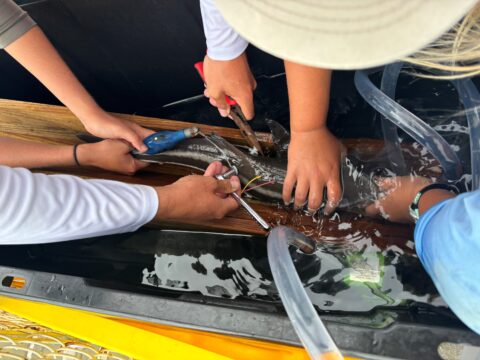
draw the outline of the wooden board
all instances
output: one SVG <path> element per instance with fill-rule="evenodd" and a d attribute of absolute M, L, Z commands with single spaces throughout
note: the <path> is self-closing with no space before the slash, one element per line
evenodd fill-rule
<path fill-rule="evenodd" d="M 75 135 L 84 130 L 81 124 L 71 112 L 64 107 L 0 99 L 0 136 L 51 144 L 74 144 L 79 142 Z M 375 238 L 378 243 L 386 245 L 393 242 L 403 248 L 406 240 L 412 238 L 412 229 L 408 226 L 387 223 L 381 220 L 364 218 L 358 218 L 352 214 L 343 214 L 339 217 L 324 220 L 320 229 L 311 217 L 280 208 L 275 205 L 251 202 L 253 207 L 270 222 L 286 224 L 306 231 L 318 240 L 345 239 L 354 234 Z M 151 166 L 134 176 L 126 176 L 91 168 L 75 168 L 45 169 L 40 171 L 47 173 L 65 173 L 90 178 L 100 178 L 147 185 L 160 186 L 171 183 L 179 177 L 193 171 L 176 167 L 161 165 Z M 156 223 L 155 226 L 234 232 L 262 235 L 266 234 L 242 208 L 221 220 L 199 223 L 195 221 L 187 220 L 177 223 Z M 114 114 L 115 115 L 136 122 L 141 125 L 156 130 L 175 130 L 191 126 L 198 126 L 206 133 L 215 132 L 235 144 L 245 144 L 238 130 L 169 120 L 145 117 L 136 115 Z M 354 148 L 364 153 L 374 154 L 383 147 L 383 142 L 378 140 L 357 140 L 344 140 L 347 147 Z M 268 148 L 272 146 L 270 133 L 256 133 L 263 145 Z M 338 225 L 346 222 L 352 224 L 350 228 Z"/>

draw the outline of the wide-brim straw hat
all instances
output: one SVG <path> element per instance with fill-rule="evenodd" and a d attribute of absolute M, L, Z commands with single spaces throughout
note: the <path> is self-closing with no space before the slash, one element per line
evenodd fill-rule
<path fill-rule="evenodd" d="M 215 0 L 218 8 L 228 23 L 247 40 L 259 48 L 273 55 L 302 64 L 333 69 L 360 69 L 386 64 L 410 55 L 431 43 L 458 22 L 478 0 Z"/>

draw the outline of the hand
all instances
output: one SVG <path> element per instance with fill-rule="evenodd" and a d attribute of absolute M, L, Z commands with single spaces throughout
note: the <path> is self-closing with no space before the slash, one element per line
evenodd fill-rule
<path fill-rule="evenodd" d="M 366 214 L 370 216 L 382 215 L 385 218 L 391 221 L 396 222 L 408 223 L 413 221 L 409 213 L 409 207 L 418 192 L 431 183 L 429 179 L 423 177 L 405 176 L 400 177 L 384 178 L 377 180 L 378 187 L 383 193 L 375 203 L 368 206 L 365 210 Z"/>
<path fill-rule="evenodd" d="M 284 183 L 283 192 L 283 199 L 286 204 L 290 204 L 293 188 L 295 187 L 294 205 L 296 209 L 303 207 L 306 202 L 308 197 L 308 211 L 313 213 L 319 209 L 323 200 L 324 189 L 326 186 L 328 199 L 324 211 L 325 214 L 330 214 L 336 207 L 340 201 L 342 196 L 342 190 L 340 180 L 340 162 L 342 147 L 341 143 L 329 132 L 327 128 L 323 127 L 315 130 L 302 132 L 292 132 L 291 142 L 289 146 L 287 175 Z"/>
<path fill-rule="evenodd" d="M 223 173 L 227 170 L 218 161 L 210 165 L 207 169 L 204 176 L 194 175 L 184 177 L 172 184 L 167 186 L 156 188 L 159 199 L 159 206 L 156 217 L 159 219 L 172 221 L 179 220 L 186 220 L 205 221 L 223 218 L 228 213 L 238 208 L 236 200 L 226 195 L 240 190 L 240 180 L 235 176 L 227 180 L 217 180 L 212 176 Z"/>
<path fill-rule="evenodd" d="M 126 142 L 121 140 L 108 139 L 97 143 L 87 144 L 82 144 L 77 147 L 77 157 L 80 164 L 87 166 L 93 166 L 107 170 L 129 175 L 133 175 L 138 170 L 146 167 L 148 164 L 132 157 L 130 153 L 131 147 Z"/>
<path fill-rule="evenodd" d="M 80 119 L 88 132 L 96 136 L 107 139 L 122 139 L 126 141 L 139 151 L 143 152 L 147 151 L 147 146 L 143 143 L 143 139 L 153 133 L 154 131 L 146 129 L 135 123 L 127 120 L 115 117 L 101 110 L 98 113 L 85 119 Z"/>
<path fill-rule="evenodd" d="M 204 70 L 206 86 L 205 94 L 210 100 L 210 104 L 217 107 L 222 117 L 227 117 L 230 111 L 230 107 L 225 99 L 227 95 L 236 100 L 247 120 L 253 119 L 254 115 L 253 92 L 256 87 L 256 82 L 251 72 L 246 55 L 244 52 L 238 57 L 232 60 L 224 61 L 214 60 L 205 55 L 204 62 Z"/>

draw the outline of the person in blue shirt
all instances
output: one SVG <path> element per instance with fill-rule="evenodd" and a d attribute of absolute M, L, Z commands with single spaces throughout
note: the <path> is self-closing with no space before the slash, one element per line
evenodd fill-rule
<path fill-rule="evenodd" d="M 458 195 L 446 186 L 439 184 L 431 184 L 427 178 L 406 176 L 401 177 L 381 179 L 380 186 L 384 192 L 384 196 L 366 210 L 369 215 L 381 214 L 389 220 L 399 222 L 416 222 L 414 235 L 416 251 L 420 260 L 434 282 L 439 292 L 455 314 L 472 330 L 480 335 L 480 268 L 477 263 L 480 256 L 480 190 L 465 193 Z"/>

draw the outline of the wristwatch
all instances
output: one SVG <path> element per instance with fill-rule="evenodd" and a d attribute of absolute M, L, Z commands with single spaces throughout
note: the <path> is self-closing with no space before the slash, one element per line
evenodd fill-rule
<path fill-rule="evenodd" d="M 415 223 L 419 218 L 420 217 L 418 205 L 421 198 L 425 193 L 431 190 L 436 189 L 441 189 L 449 191 L 454 193 L 455 194 L 459 194 L 459 191 L 457 187 L 452 185 L 445 184 L 439 183 L 434 183 L 425 187 L 417 193 L 409 207 L 409 212 L 410 216 L 415 220 Z"/>

